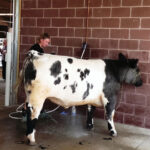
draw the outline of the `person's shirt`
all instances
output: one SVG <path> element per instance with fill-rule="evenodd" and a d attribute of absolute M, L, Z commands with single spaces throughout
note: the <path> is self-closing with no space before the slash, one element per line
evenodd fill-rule
<path fill-rule="evenodd" d="M 2 60 L 5 60 L 5 56 L 7 51 L 7 46 L 3 46 L 2 50 L 1 48 Z"/>
<path fill-rule="evenodd" d="M 37 42 L 36 44 L 35 44 L 32 46 L 31 47 L 29 50 L 36 50 L 37 52 L 44 53 L 44 51 Z"/>

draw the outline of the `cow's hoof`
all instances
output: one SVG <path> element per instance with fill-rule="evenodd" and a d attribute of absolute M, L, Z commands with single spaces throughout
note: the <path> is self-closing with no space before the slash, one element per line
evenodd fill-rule
<path fill-rule="evenodd" d="M 110 135 L 114 137 L 118 136 L 117 135 L 117 132 L 111 131 L 110 130 Z"/>
<path fill-rule="evenodd" d="M 94 126 L 92 125 L 94 124 L 87 124 L 87 128 L 88 130 L 92 130 Z"/>

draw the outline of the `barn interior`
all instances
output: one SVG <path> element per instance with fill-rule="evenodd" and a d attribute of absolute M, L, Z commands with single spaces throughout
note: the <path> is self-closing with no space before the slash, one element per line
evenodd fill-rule
<path fill-rule="evenodd" d="M 7 33 L 11 32 L 12 39 L 10 40 L 11 50 L 8 54 L 11 58 L 8 67 L 7 80 L 2 79 L 2 56 L 0 53 L 0 142 L 0 150 L 27 149 L 50 149 L 55 150 L 59 149 L 98 150 L 118 149 L 123 150 L 149 150 L 150 145 L 149 141 L 150 133 L 150 71 L 149 67 L 150 63 L 150 5 L 150 0 L 61 0 L 0 0 L 0 48 L 2 48 L 3 39 L 7 39 Z M 14 85 L 17 81 L 17 78 L 22 66 L 28 50 L 37 40 L 40 34 L 45 32 L 49 33 L 51 38 L 51 44 L 45 49 L 45 53 L 54 53 L 57 55 L 64 55 L 81 58 L 83 53 L 83 44 L 86 40 L 88 47 L 83 55 L 83 59 L 117 59 L 120 52 L 130 58 L 138 58 L 143 81 L 143 86 L 138 88 L 125 84 L 122 85 L 118 100 L 120 104 L 115 115 L 115 123 L 118 134 L 118 137 L 111 137 L 108 132 L 106 120 L 103 108 L 96 108 L 94 120 L 94 129 L 90 131 L 86 129 L 86 122 L 87 106 L 76 107 L 76 114 L 72 115 L 72 108 L 66 109 L 59 107 L 56 111 L 57 105 L 50 103 L 44 103 L 47 111 L 55 110 L 54 112 L 41 115 L 37 124 L 36 141 L 36 146 L 29 146 L 24 137 L 26 133 L 26 119 L 22 115 L 22 111 L 17 113 L 16 109 L 24 102 L 25 94 L 22 85 L 19 89 L 17 96 L 14 91 Z"/>

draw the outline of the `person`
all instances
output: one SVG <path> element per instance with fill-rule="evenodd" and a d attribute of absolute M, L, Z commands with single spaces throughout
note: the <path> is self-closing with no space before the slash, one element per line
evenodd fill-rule
<path fill-rule="evenodd" d="M 32 46 L 31 47 L 29 50 L 35 50 L 41 53 L 44 53 L 44 48 L 48 47 L 48 46 L 50 42 L 50 37 L 48 33 L 45 33 L 41 35 L 40 36 L 37 43 Z"/>
<path fill-rule="evenodd" d="M 2 55 L 2 76 L 5 81 L 6 77 L 6 62 L 5 57 L 7 50 L 7 42 L 6 38 L 3 42 L 3 47 L 4 48 L 0 49 L 0 51 Z"/>

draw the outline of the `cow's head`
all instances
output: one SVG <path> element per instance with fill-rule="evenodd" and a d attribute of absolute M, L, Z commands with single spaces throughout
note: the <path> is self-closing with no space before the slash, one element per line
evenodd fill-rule
<path fill-rule="evenodd" d="M 127 83 L 132 84 L 136 86 L 141 86 L 143 82 L 142 81 L 140 73 L 140 71 L 137 65 L 138 61 L 138 59 L 127 59 L 124 55 L 120 53 L 119 56 L 119 63 L 122 64 L 122 69 L 120 70 L 124 70 L 122 74 L 123 79 L 124 77 L 124 82 Z"/>

